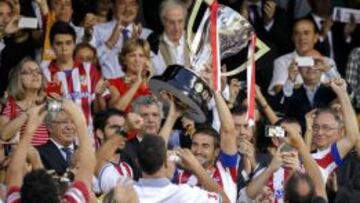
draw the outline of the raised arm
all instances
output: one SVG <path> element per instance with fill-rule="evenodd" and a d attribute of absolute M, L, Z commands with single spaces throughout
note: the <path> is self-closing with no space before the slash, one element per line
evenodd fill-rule
<path fill-rule="evenodd" d="M 224 153 L 232 155 L 232 154 L 236 154 L 237 150 L 236 141 L 236 137 L 235 124 L 231 113 L 227 105 L 220 92 L 215 92 L 214 95 L 215 100 L 217 109 L 219 114 L 219 118 L 221 123 L 221 127 L 220 131 L 221 139 L 220 145 L 221 149 Z"/>
<path fill-rule="evenodd" d="M 274 112 L 272 108 L 268 103 L 266 99 L 263 95 L 259 86 L 256 85 L 256 96 L 257 104 L 259 105 L 266 117 L 273 126 L 279 119 L 275 112 Z"/>
<path fill-rule="evenodd" d="M 37 106 L 29 109 L 29 117 L 25 132 L 22 138 L 14 151 L 7 171 L 6 182 L 9 188 L 13 186 L 21 187 L 22 183 L 23 175 L 23 170 L 25 162 L 27 157 L 28 151 L 31 145 L 30 143 L 33 135 L 36 130 L 43 120 L 46 114 L 43 110 L 43 105 Z"/>
<path fill-rule="evenodd" d="M 76 104 L 66 99 L 63 103 L 63 108 L 65 112 L 69 115 L 73 122 L 76 127 L 78 135 L 79 141 L 79 146 L 78 151 L 79 155 L 78 170 L 75 176 L 75 181 L 80 181 L 84 182 L 87 186 L 90 191 L 91 183 L 94 172 L 96 162 L 95 157 L 94 149 L 92 146 L 88 132 L 86 121 L 84 114 L 80 108 Z"/>
<path fill-rule="evenodd" d="M 36 0 L 36 2 L 38 5 L 43 16 L 47 15 L 49 12 L 49 8 L 47 2 L 47 0 Z"/>
<path fill-rule="evenodd" d="M 28 119 L 29 115 L 27 112 L 22 114 L 16 118 L 12 120 L 5 116 L 1 116 L 0 119 L 1 138 L 3 140 L 8 141 L 12 139 L 15 135 L 17 133 Z"/>
<path fill-rule="evenodd" d="M 345 131 L 346 136 L 337 142 L 337 147 L 339 151 L 341 158 L 344 158 L 349 151 L 353 148 L 359 136 L 359 128 L 354 109 L 353 109 L 351 101 L 346 90 L 347 90 L 346 83 L 343 79 L 334 79 L 330 82 L 330 86 L 337 96 L 340 104 L 343 116 L 343 119 Z"/>
<path fill-rule="evenodd" d="M 282 160 L 281 155 L 279 151 L 277 151 L 274 155 L 272 160 L 269 166 L 257 177 L 253 179 L 252 179 L 248 186 L 246 188 L 246 192 L 247 196 L 251 199 L 255 199 L 262 191 L 264 186 L 265 186 L 269 179 L 272 175 L 275 172 L 279 169 L 282 163 Z"/>
<path fill-rule="evenodd" d="M 177 153 L 181 159 L 181 165 L 185 168 L 189 170 L 195 175 L 198 180 L 199 184 L 200 185 L 206 190 L 210 192 L 215 192 L 220 194 L 224 203 L 226 203 L 230 202 L 227 196 L 222 188 L 210 177 L 208 173 L 202 166 L 189 149 L 179 149 L 178 148 Z"/>
<path fill-rule="evenodd" d="M 169 106 L 169 110 L 165 121 L 159 133 L 159 134 L 165 141 L 166 145 L 167 145 L 170 135 L 177 120 L 181 115 L 182 114 L 181 111 L 178 110 L 178 108 L 175 103 L 175 97 L 169 94 L 162 95 L 162 97 L 168 102 Z"/>
<path fill-rule="evenodd" d="M 326 199 L 327 197 L 325 189 L 325 185 L 324 182 L 321 177 L 322 177 L 321 172 L 318 165 L 314 159 L 312 157 L 309 149 L 304 142 L 301 136 L 297 131 L 297 130 L 293 128 L 289 125 L 287 124 L 283 124 L 282 126 L 286 131 L 288 135 L 287 140 L 288 143 L 298 150 L 299 153 L 303 160 L 304 167 L 306 172 L 310 177 L 315 187 L 315 191 L 316 195 L 322 197 Z"/>

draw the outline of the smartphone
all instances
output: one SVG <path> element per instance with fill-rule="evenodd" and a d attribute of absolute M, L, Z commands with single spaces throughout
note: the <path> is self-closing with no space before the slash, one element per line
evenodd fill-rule
<path fill-rule="evenodd" d="M 286 143 L 285 143 L 281 146 L 280 151 L 281 152 L 287 152 L 294 151 L 294 148 L 290 145 Z"/>
<path fill-rule="evenodd" d="M 301 67 L 313 67 L 315 64 L 314 59 L 311 57 L 297 57 L 295 60 L 298 66 Z"/>
<path fill-rule="evenodd" d="M 265 128 L 265 136 L 270 137 L 281 137 L 281 138 L 285 137 L 285 130 L 280 126 L 271 125 L 267 125 Z"/>
<path fill-rule="evenodd" d="M 38 26 L 38 20 L 37 18 L 27 17 L 22 17 L 19 19 L 18 26 L 20 28 L 25 28 L 36 29 Z"/>

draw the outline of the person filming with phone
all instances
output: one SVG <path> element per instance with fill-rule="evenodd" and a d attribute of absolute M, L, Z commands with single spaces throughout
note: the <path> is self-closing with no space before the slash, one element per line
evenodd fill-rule
<path fill-rule="evenodd" d="M 297 58 L 301 58 L 309 56 L 312 56 L 312 53 L 317 50 L 314 48 L 316 43 L 318 40 L 318 34 L 315 27 L 314 23 L 310 20 L 306 19 L 300 19 L 294 23 L 293 30 L 292 38 L 295 46 L 295 50 L 278 58 L 274 62 L 274 67 L 272 79 L 270 84 L 268 88 L 268 93 L 271 95 L 276 95 L 281 93 L 286 82 L 288 77 L 288 73 L 298 64 Z M 331 77 L 334 75 L 339 76 L 336 65 L 333 59 L 325 57 L 324 56 L 324 60 L 329 64 L 330 69 L 327 69 L 321 77 L 321 81 L 328 81 L 330 76 Z M 304 79 L 299 76 L 301 75 L 297 75 L 294 80 L 294 84 L 302 84 Z"/>
<path fill-rule="evenodd" d="M 323 73 L 328 72 L 331 68 L 329 64 L 326 59 L 322 57 L 320 53 L 314 50 L 309 55 L 310 57 L 305 60 L 300 59 L 298 65 L 294 65 L 289 69 L 287 82 L 286 80 L 283 90 L 284 100 L 284 112 L 287 117 L 297 118 L 304 127 L 305 121 L 305 114 L 315 108 L 325 107 L 329 105 L 336 97 L 333 91 L 328 85 L 324 84 L 321 80 Z M 303 84 L 299 86 L 295 85 L 295 81 L 299 74 L 303 80 Z M 338 76 L 335 74 L 330 74 L 329 78 L 332 79 Z M 310 63 L 306 64 L 309 60 Z M 303 64 L 301 63 L 306 62 Z"/>

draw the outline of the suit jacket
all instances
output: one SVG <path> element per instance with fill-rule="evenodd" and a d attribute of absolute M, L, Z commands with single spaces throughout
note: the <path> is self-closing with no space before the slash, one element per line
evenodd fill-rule
<path fill-rule="evenodd" d="M 338 68 L 338 70 L 342 77 L 346 76 L 345 75 L 347 59 L 349 54 L 351 50 L 354 46 L 354 42 L 347 43 L 345 39 L 345 36 L 343 32 L 345 24 L 343 23 L 338 22 L 334 22 L 334 23 L 331 29 L 332 37 L 331 41 L 334 54 L 334 59 Z M 326 43 L 326 41 L 320 42 L 320 40 L 319 39 L 315 46 L 315 49 L 319 51 L 322 55 L 330 57 L 329 52 L 330 54 L 330 48 Z M 321 30 L 317 27 L 316 22 L 312 14 L 310 13 L 305 17 L 310 20 L 314 23 L 316 28 L 319 33 L 320 31 Z M 356 40 L 355 34 L 352 34 L 352 41 Z"/>
<path fill-rule="evenodd" d="M 159 42 L 159 48 L 160 54 L 161 54 L 167 67 L 174 64 L 172 61 L 171 54 L 169 49 L 172 49 L 166 43 L 164 39 L 164 35 L 163 33 L 160 37 Z M 185 41 L 184 48 L 184 50 L 185 64 L 180 64 L 178 65 L 183 65 L 186 67 L 191 67 L 190 58 L 190 51 Z"/>
<path fill-rule="evenodd" d="M 317 108 L 328 107 L 328 106 L 332 100 L 333 101 L 336 97 L 335 93 L 334 93 L 330 87 L 327 87 L 322 84 L 321 84 L 318 89 L 315 93 L 314 100 L 312 104 L 311 103 L 308 98 L 304 87 L 302 84 L 299 89 L 294 89 L 293 94 L 289 97 L 285 97 L 284 106 L 285 113 L 286 117 L 290 117 L 298 119 L 304 130 L 305 124 L 305 114 L 313 109 Z"/>
<path fill-rule="evenodd" d="M 58 174 L 62 175 L 66 170 L 69 166 L 68 164 L 55 144 L 50 140 L 45 144 L 38 147 L 36 148 L 39 152 L 42 162 L 44 166 L 47 170 L 55 170 L 57 174 Z"/>

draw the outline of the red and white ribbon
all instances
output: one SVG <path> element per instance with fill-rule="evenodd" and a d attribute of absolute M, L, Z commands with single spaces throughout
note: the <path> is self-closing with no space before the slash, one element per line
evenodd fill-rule
<path fill-rule="evenodd" d="M 251 43 L 248 50 L 248 54 L 247 75 L 247 99 L 248 107 L 247 118 L 247 122 L 249 126 L 254 126 L 255 124 L 255 88 L 256 84 L 255 79 L 255 58 L 256 40 L 257 38 L 255 33 L 253 33 L 251 37 Z"/>
<path fill-rule="evenodd" d="M 214 0 L 212 4 L 210 6 L 210 12 L 211 10 L 210 17 L 210 35 L 212 54 L 212 72 L 213 90 L 216 91 L 220 91 L 221 89 L 221 69 L 220 60 L 221 60 L 220 56 L 219 35 L 217 23 L 218 12 L 219 6 L 218 1 Z"/>

